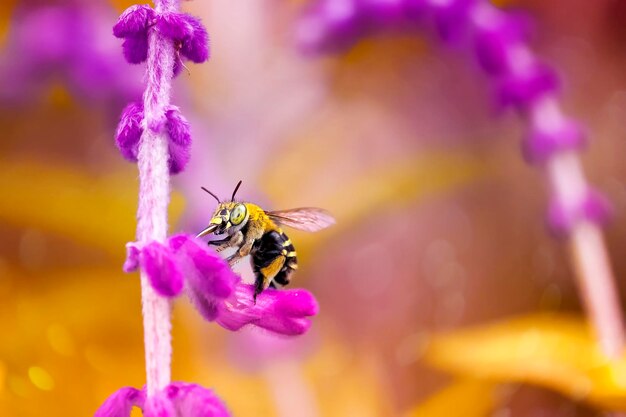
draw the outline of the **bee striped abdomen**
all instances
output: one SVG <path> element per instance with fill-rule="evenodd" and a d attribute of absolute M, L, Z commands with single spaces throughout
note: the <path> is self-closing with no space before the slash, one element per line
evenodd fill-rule
<path fill-rule="evenodd" d="M 279 287 L 286 285 L 290 282 L 290 276 L 293 270 L 297 269 L 297 261 L 295 249 L 288 237 L 281 230 L 273 230 L 264 234 L 255 244 L 252 253 L 252 265 L 256 276 L 257 288 L 263 290 L 266 286 Z"/>

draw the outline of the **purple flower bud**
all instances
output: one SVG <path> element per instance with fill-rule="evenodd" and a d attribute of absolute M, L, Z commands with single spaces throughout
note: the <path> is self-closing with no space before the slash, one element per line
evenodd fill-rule
<path fill-rule="evenodd" d="M 476 28 L 475 41 L 475 45 L 477 57 L 480 64 L 486 72 L 493 76 L 499 76 L 510 70 L 508 52 L 509 48 L 527 40 L 530 30 L 530 21 L 525 15 L 501 12 L 488 7 L 489 12 L 494 14 L 490 19 L 485 18 L 485 22 Z"/>
<path fill-rule="evenodd" d="M 571 121 L 564 121 L 558 129 L 549 132 L 538 130 L 538 128 L 533 126 L 534 130 L 527 136 L 523 143 L 522 148 L 524 157 L 528 163 L 544 163 L 558 152 L 578 149 L 585 145 L 586 141 L 586 137 L 585 133 L 578 123 Z"/>
<path fill-rule="evenodd" d="M 138 102 L 131 102 L 123 110 L 117 129 L 115 138 L 117 146 L 126 160 L 137 162 L 138 148 L 140 139 L 143 132 L 142 122 L 144 117 L 142 104 Z"/>
<path fill-rule="evenodd" d="M 184 282 L 182 273 L 179 268 L 172 252 L 166 247 L 157 242 L 151 242 L 141 250 L 140 262 L 142 267 L 149 279 L 152 286 L 157 293 L 165 297 L 171 297 L 179 295 L 183 288 Z"/>
<path fill-rule="evenodd" d="M 93 417 L 129 417 L 131 412 L 132 407 L 143 407 L 145 399 L 145 395 L 144 391 L 129 387 L 125 387 L 120 389 L 110 396 L 99 408 Z"/>
<path fill-rule="evenodd" d="M 124 56 L 127 61 L 132 64 L 138 64 L 146 61 L 148 53 L 148 38 L 147 34 L 139 34 L 134 36 L 130 35 L 126 37 L 122 45 L 123 51 Z"/>
<path fill-rule="evenodd" d="M 172 175 L 183 171 L 190 159 L 191 136 L 190 125 L 180 112 L 177 106 L 169 106 L 164 119 L 165 123 L 155 126 L 153 130 L 158 131 L 165 125 L 169 140 L 168 146 L 169 154 L 169 170 Z M 143 106 L 140 102 L 132 102 L 123 111 L 116 133 L 116 143 L 122 154 L 129 161 L 136 162 L 140 138 L 143 133 L 143 119 L 144 117 Z"/>
<path fill-rule="evenodd" d="M 451 0 L 440 4 L 433 5 L 434 9 L 434 17 L 436 26 L 441 38 L 445 41 L 451 42 L 456 41 L 464 35 L 468 28 L 469 21 L 468 16 L 471 8 L 477 0 Z"/>
<path fill-rule="evenodd" d="M 131 408 L 135 406 L 141 408 L 145 417 L 229 417 L 230 415 L 223 403 L 212 391 L 198 385 L 180 382 L 173 382 L 160 391 L 156 392 L 153 396 L 146 398 L 145 391 L 127 387 L 120 389 L 110 396 L 95 413 L 95 417 L 130 417 Z"/>
<path fill-rule="evenodd" d="M 172 175 L 183 171 L 190 158 L 191 139 L 190 126 L 186 119 L 181 114 L 177 106 L 170 106 L 166 112 L 166 128 L 170 139 L 168 144 L 169 156 L 169 170 Z"/>
<path fill-rule="evenodd" d="M 155 11 L 148 5 L 133 5 L 126 9 L 120 16 L 117 23 L 113 26 L 113 33 L 116 38 L 125 38 L 131 36 L 146 35 L 148 27 L 151 25 L 155 17 Z"/>
<path fill-rule="evenodd" d="M 192 17 L 184 13 L 171 12 L 166 12 L 157 16 L 156 23 L 156 27 L 163 35 L 176 41 L 180 41 L 192 36 L 194 28 L 188 20 Z"/>
<path fill-rule="evenodd" d="M 553 93 L 559 88 L 559 80 L 555 73 L 550 68 L 538 64 L 524 74 L 511 74 L 507 76 L 500 86 L 500 101 L 503 106 L 507 106 L 511 105 L 517 107 L 520 111 L 526 110 L 529 104 L 535 101 L 539 98 L 549 93 Z"/>
<path fill-rule="evenodd" d="M 553 232 L 558 236 L 567 236 L 576 224 L 582 220 L 586 220 L 601 225 L 605 223 L 612 214 L 612 209 L 610 204 L 606 198 L 596 190 L 590 189 L 584 198 L 579 201 L 569 202 L 554 200 L 550 207 L 548 215 L 548 222 Z"/>
<path fill-rule="evenodd" d="M 302 290 L 282 290 L 266 289 L 254 300 L 254 286 L 241 283 L 236 286 L 235 292 L 228 302 L 222 304 L 217 322 L 224 327 L 230 330 L 238 330 L 244 326 L 250 324 L 284 335 L 297 335 L 305 333 L 309 328 L 311 324 L 309 317 L 317 314 L 319 308 L 315 299 L 310 292 Z"/>
<path fill-rule="evenodd" d="M 192 26 L 193 30 L 191 36 L 184 39 L 183 38 L 180 53 L 186 58 L 195 63 L 201 63 L 207 61 L 209 58 L 210 53 L 209 44 L 209 37 L 207 31 L 201 23 L 200 20 L 191 16 L 186 16 L 190 25 Z"/>
<path fill-rule="evenodd" d="M 201 63 L 206 61 L 209 57 L 208 35 L 200 20 L 187 14 L 177 13 L 165 13 L 157 17 L 157 27 L 163 35 L 173 39 L 178 48 L 181 55 L 195 63 Z M 181 62 L 175 62 L 174 73 L 176 76 L 182 68 Z"/>

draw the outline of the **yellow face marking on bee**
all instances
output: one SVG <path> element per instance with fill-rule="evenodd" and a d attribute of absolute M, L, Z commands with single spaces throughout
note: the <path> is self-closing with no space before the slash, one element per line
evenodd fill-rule
<path fill-rule="evenodd" d="M 228 221 L 226 225 L 226 229 L 230 228 L 232 225 L 230 221 Z"/>
<path fill-rule="evenodd" d="M 210 224 L 214 224 L 218 225 L 222 223 L 222 219 L 219 217 L 215 217 L 211 219 Z"/>
<path fill-rule="evenodd" d="M 283 256 L 287 256 L 287 252 L 284 248 L 281 253 Z"/>
<path fill-rule="evenodd" d="M 288 257 L 296 257 L 296 252 L 294 251 L 290 251 L 292 252 L 289 252 L 285 255 Z"/>
<path fill-rule="evenodd" d="M 288 247 L 287 246 L 291 245 L 291 243 L 290 239 L 288 239 L 282 243 L 283 248 L 284 247 Z"/>
<path fill-rule="evenodd" d="M 291 269 L 296 270 L 298 269 L 298 265 L 295 263 L 289 263 L 288 265 Z"/>

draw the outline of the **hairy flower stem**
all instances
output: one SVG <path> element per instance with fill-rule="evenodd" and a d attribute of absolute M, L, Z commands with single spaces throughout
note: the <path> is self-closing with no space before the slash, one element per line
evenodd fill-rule
<path fill-rule="evenodd" d="M 149 49 L 147 62 L 146 89 L 143 97 L 145 116 L 144 132 L 140 140 L 138 162 L 140 183 L 138 217 L 137 238 L 141 245 L 153 241 L 165 242 L 167 233 L 167 208 L 169 201 L 168 143 L 164 128 L 165 110 L 169 103 L 175 53 L 173 42 L 155 30 L 149 32 Z M 149 397 L 170 383 L 171 340 L 170 301 L 156 294 L 149 283 L 146 275 L 142 270 L 141 281 L 147 383 L 147 393 Z M 179 0 L 154 0 L 156 13 L 175 11 L 179 8 Z"/>
<path fill-rule="evenodd" d="M 576 277 L 585 308 L 603 352 L 610 358 L 619 358 L 624 350 L 626 337 L 624 331 L 624 324 L 614 278 L 602 233 L 597 224 L 585 219 L 575 224 L 570 232 L 568 244 Z M 584 174 L 578 154 L 574 152 L 566 152 L 554 156 L 548 163 L 545 171 L 553 193 L 560 201 L 573 202 L 582 201 L 589 188 L 588 182 Z M 534 122 L 557 126 L 564 117 L 555 100 L 549 99 L 536 104 L 533 116 Z"/>

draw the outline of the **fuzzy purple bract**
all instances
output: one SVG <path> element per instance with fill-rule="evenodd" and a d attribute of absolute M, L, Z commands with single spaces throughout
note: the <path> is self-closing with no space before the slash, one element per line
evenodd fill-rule
<path fill-rule="evenodd" d="M 166 108 L 164 123 L 157 124 L 153 127 L 156 131 L 165 128 L 168 136 L 168 149 L 169 155 L 168 164 L 170 173 L 175 174 L 183 171 L 190 159 L 191 136 L 190 125 L 180 111 L 178 107 L 171 105 Z M 122 113 L 117 129 L 115 137 L 117 147 L 125 158 L 130 161 L 136 162 L 139 149 L 139 142 L 144 130 L 143 123 L 144 117 L 143 104 L 140 102 L 132 102 L 126 106 Z"/>
<path fill-rule="evenodd" d="M 208 34 L 199 19 L 184 13 L 172 12 L 158 13 L 147 5 L 133 5 L 124 11 L 113 29 L 113 35 L 124 40 L 123 45 L 124 56 L 129 63 L 137 64 L 146 61 L 148 53 L 148 35 L 150 30 L 157 30 L 164 36 L 172 40 L 179 55 L 195 63 L 205 62 L 209 57 L 209 49 Z M 179 58 L 175 63 L 173 71 L 176 76 L 183 67 Z"/>

